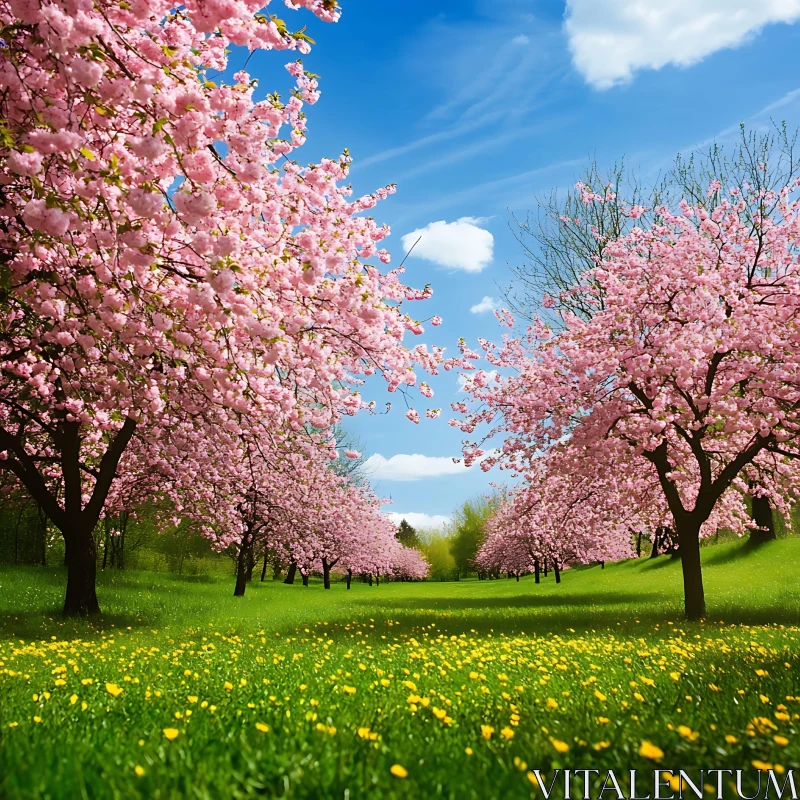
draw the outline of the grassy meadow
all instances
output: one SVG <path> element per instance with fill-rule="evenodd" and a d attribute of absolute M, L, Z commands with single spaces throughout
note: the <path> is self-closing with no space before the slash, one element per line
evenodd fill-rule
<path fill-rule="evenodd" d="M 710 620 L 697 626 L 683 623 L 679 561 L 667 557 L 568 570 L 556 586 L 551 575 L 538 587 L 531 576 L 520 580 L 366 584 L 353 582 L 353 588 L 251 583 L 244 598 L 232 598 L 233 579 L 183 579 L 142 572 L 103 572 L 99 593 L 104 615 L 98 622 L 64 621 L 59 616 L 64 577 L 57 569 L 0 568 L 0 798 L 446 797 L 451 798 L 528 797 L 534 793 L 531 769 L 586 768 L 790 767 L 800 765 L 800 539 L 787 539 L 751 551 L 741 542 L 703 549 Z"/>

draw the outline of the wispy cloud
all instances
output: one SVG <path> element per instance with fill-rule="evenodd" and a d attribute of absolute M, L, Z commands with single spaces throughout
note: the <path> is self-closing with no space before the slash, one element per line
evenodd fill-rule
<path fill-rule="evenodd" d="M 496 310 L 501 306 L 498 300 L 491 296 L 484 296 L 480 302 L 471 306 L 469 311 L 474 314 L 481 314 L 491 312 Z"/>
<path fill-rule="evenodd" d="M 373 481 L 417 481 L 426 478 L 432 478 L 448 475 L 466 474 L 471 469 L 466 467 L 461 463 L 455 463 L 451 457 L 433 457 L 420 454 L 398 454 L 388 458 L 380 454 L 375 454 L 366 460 L 364 467 L 365 471 Z"/>
<path fill-rule="evenodd" d="M 423 529 L 434 529 L 443 527 L 451 522 L 451 517 L 444 515 L 431 515 L 419 512 L 408 512 L 404 513 L 396 512 L 391 512 L 386 515 L 397 525 L 404 519 L 414 528 Z"/>

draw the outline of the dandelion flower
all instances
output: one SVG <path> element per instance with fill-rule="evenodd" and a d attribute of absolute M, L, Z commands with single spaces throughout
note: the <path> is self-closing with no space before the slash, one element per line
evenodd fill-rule
<path fill-rule="evenodd" d="M 660 760 L 664 755 L 663 751 L 660 748 L 648 741 L 643 741 L 640 746 L 639 754 L 644 757 L 653 760 Z"/>
<path fill-rule="evenodd" d="M 403 778 L 407 777 L 408 773 L 406 768 L 399 764 L 394 764 L 390 769 L 391 774 L 399 778 Z"/>

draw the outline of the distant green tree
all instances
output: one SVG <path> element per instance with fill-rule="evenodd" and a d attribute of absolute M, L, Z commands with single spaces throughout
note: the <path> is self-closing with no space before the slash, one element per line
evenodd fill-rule
<path fill-rule="evenodd" d="M 454 560 L 457 573 L 457 577 L 475 572 L 474 560 L 486 536 L 485 526 L 494 509 L 495 503 L 494 498 L 487 496 L 480 496 L 466 501 L 461 508 L 454 513 L 453 528 L 453 533 L 450 539 L 450 551 Z"/>
<path fill-rule="evenodd" d="M 416 549 L 420 548 L 420 540 L 416 531 L 405 519 L 402 519 L 398 527 L 396 538 L 403 546 Z"/>
<path fill-rule="evenodd" d="M 455 560 L 451 552 L 451 539 L 446 533 L 435 532 L 430 534 L 422 546 L 422 551 L 430 565 L 430 578 L 434 580 L 453 580 L 456 576 Z"/>

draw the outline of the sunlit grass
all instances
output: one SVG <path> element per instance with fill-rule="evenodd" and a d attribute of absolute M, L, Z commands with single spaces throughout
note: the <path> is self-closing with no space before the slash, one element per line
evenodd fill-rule
<path fill-rule="evenodd" d="M 530 769 L 550 771 L 557 766 L 605 768 L 773 765 L 779 769 L 800 763 L 800 680 L 800 593 L 797 586 L 799 542 L 789 539 L 749 553 L 740 544 L 705 550 L 711 619 L 703 625 L 686 625 L 680 619 L 680 565 L 668 558 L 565 572 L 560 587 L 550 577 L 539 587 L 530 579 L 451 583 L 353 585 L 353 589 L 251 584 L 244 599 L 234 599 L 230 581 L 183 581 L 145 573 L 104 575 L 99 598 L 107 615 L 98 625 L 61 621 L 57 614 L 63 579 L 56 571 L 12 570 L 0 571 L 0 602 L 4 608 L 0 645 L 0 797 L 234 797 L 284 795 L 310 797 L 414 796 L 481 797 L 530 795 Z"/>

